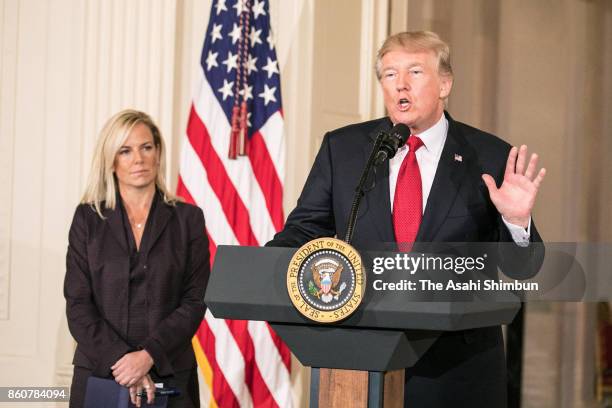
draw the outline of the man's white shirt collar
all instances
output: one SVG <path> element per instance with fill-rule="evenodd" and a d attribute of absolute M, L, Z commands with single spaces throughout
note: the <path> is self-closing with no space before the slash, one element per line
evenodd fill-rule
<path fill-rule="evenodd" d="M 441 117 L 432 127 L 419 134 L 414 134 L 417 136 L 423 141 L 424 146 L 428 151 L 430 153 L 435 155 L 439 157 L 439 152 L 440 154 L 446 140 L 448 128 L 448 121 L 443 113 Z"/>

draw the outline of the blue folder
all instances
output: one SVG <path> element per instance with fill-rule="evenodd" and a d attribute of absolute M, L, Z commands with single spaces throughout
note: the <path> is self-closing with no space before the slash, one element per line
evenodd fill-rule
<path fill-rule="evenodd" d="M 131 403 L 129 395 L 128 388 L 122 386 L 111 379 L 100 378 L 92 376 L 88 378 L 84 408 L 131 408 L 136 406 Z M 157 396 L 152 405 L 147 404 L 146 398 L 141 398 L 141 408 L 146 407 L 158 407 L 163 408 L 167 407 L 168 396 Z"/>

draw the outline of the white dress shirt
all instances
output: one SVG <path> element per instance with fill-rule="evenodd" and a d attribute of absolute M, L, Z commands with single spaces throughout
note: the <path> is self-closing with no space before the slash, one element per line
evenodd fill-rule
<path fill-rule="evenodd" d="M 416 151 L 416 156 L 421 175 L 422 185 L 423 212 L 425 210 L 427 202 L 444 145 L 447 137 L 448 129 L 448 121 L 443 114 L 439 121 L 433 126 L 420 134 L 416 135 L 423 141 L 423 146 Z M 391 210 L 393 213 L 393 205 L 398 175 L 401 165 L 409 150 L 408 143 L 398 150 L 396 154 L 389 162 L 389 185 Z M 507 222 L 502 215 L 502 220 L 510 232 L 513 239 L 518 245 L 527 246 L 529 242 L 531 221 L 530 217 L 527 229 L 517 225 Z"/>

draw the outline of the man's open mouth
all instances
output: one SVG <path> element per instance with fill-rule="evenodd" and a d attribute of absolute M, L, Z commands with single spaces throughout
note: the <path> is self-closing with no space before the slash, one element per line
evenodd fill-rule
<path fill-rule="evenodd" d="M 402 98 L 399 100 L 398 107 L 400 111 L 405 111 L 409 109 L 411 104 L 409 100 L 406 98 Z"/>

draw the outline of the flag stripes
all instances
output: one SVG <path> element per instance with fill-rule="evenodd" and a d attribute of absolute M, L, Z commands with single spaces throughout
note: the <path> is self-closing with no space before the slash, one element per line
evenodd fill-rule
<path fill-rule="evenodd" d="M 282 195 L 285 160 L 279 71 L 270 28 L 268 0 L 214 0 L 201 58 L 199 76 L 190 109 L 185 138 L 181 148 L 177 193 L 187 201 L 200 207 L 204 211 L 212 263 L 219 244 L 263 246 L 283 225 Z M 203 406 L 218 407 L 291 407 L 290 352 L 266 322 L 216 320 L 208 310 L 192 342 L 206 384 L 210 391 L 210 402 L 203 401 Z M 246 123 L 247 155 L 229 159 L 230 134 L 238 132 L 231 123 Z M 231 121 L 238 106 L 242 109 L 244 121 Z M 243 72 L 242 88 L 238 90 L 238 71 Z M 244 44 L 240 53 L 239 44 Z"/>

